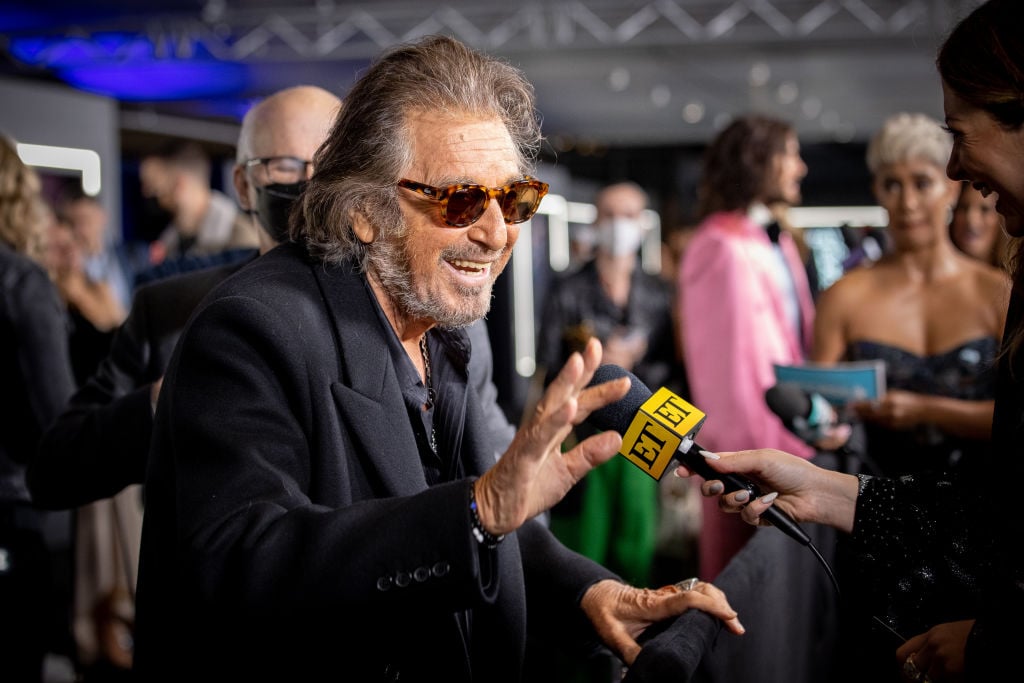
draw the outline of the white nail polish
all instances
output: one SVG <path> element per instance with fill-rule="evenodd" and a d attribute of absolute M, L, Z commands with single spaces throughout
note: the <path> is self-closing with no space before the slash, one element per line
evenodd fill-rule
<path fill-rule="evenodd" d="M 772 492 L 761 497 L 759 501 L 765 504 L 768 504 L 774 501 L 778 497 L 778 492 Z"/>
<path fill-rule="evenodd" d="M 711 460 L 717 460 L 721 457 L 715 453 L 706 450 L 702 450 L 698 452 L 704 457 Z"/>

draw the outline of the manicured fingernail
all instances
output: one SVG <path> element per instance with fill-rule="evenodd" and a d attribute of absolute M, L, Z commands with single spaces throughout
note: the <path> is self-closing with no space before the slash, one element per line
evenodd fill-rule
<path fill-rule="evenodd" d="M 749 498 L 749 492 L 745 490 L 741 490 L 736 493 L 735 498 L 736 502 L 746 502 Z"/>
<path fill-rule="evenodd" d="M 711 494 L 716 495 L 721 494 L 724 490 L 724 485 L 720 482 L 715 482 L 709 485 L 709 490 Z"/>
<path fill-rule="evenodd" d="M 759 501 L 765 504 L 768 504 L 774 501 L 778 497 L 778 492 L 772 492 L 761 497 Z"/>
<path fill-rule="evenodd" d="M 715 453 L 705 450 L 700 450 L 699 453 L 707 459 L 714 460 L 719 460 L 720 456 Z"/>

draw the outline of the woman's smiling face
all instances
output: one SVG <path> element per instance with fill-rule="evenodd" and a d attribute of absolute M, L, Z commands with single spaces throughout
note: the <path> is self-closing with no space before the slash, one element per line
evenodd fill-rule
<path fill-rule="evenodd" d="M 985 195 L 994 192 L 998 195 L 996 208 L 1005 219 L 1007 232 L 1014 237 L 1024 237 L 1024 175 L 1021 171 L 1021 161 L 1024 157 L 1024 128 L 1015 130 L 1007 128 L 987 112 L 964 101 L 944 83 L 943 88 L 946 124 L 953 136 L 954 144 L 946 172 L 954 180 L 966 180 Z"/>

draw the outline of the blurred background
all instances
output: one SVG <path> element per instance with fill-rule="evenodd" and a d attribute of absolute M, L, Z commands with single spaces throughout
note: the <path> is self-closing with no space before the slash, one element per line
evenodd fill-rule
<path fill-rule="evenodd" d="M 791 217 L 814 248 L 823 287 L 837 277 L 852 247 L 848 231 L 885 225 L 871 196 L 864 154 L 866 142 L 888 114 L 917 110 L 942 119 L 941 91 L 933 63 L 936 47 L 954 21 L 978 4 L 971 0 L 559 0 L 508 2 L 485 0 L 347 2 L 339 0 L 3 0 L 0 11 L 0 132 L 21 143 L 41 146 L 30 162 L 38 166 L 52 194 L 76 182 L 108 208 L 114 240 L 149 241 L 160 227 L 149 224 L 139 193 L 138 160 L 173 138 L 199 142 L 215 162 L 211 186 L 231 194 L 230 173 L 240 118 L 252 103 L 268 93 L 297 83 L 317 84 L 343 96 L 368 63 L 387 46 L 426 34 L 447 33 L 521 67 L 535 85 L 546 138 L 540 176 L 553 187 L 511 272 L 489 318 L 498 358 L 496 378 L 514 412 L 530 375 L 536 306 L 549 276 L 567 267 L 569 225 L 591 221 L 593 191 L 606 182 L 629 177 L 650 192 L 652 230 L 644 264 L 652 272 L 660 268 L 660 235 L 692 221 L 701 152 L 712 136 L 736 114 L 755 111 L 782 117 L 796 126 L 809 172 L 803 184 L 803 204 Z"/>

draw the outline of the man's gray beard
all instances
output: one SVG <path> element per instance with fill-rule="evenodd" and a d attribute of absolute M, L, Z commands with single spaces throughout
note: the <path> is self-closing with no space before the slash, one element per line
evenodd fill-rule
<path fill-rule="evenodd" d="M 408 319 L 431 319 L 440 327 L 450 329 L 467 327 L 481 318 L 489 311 L 491 296 L 487 298 L 484 310 L 453 309 L 432 297 L 421 299 L 413 288 L 410 267 L 411 257 L 402 236 L 397 239 L 380 239 L 367 246 L 368 258 L 370 269 L 376 276 L 399 316 Z M 459 288 L 458 293 L 474 303 L 480 299 L 480 288 Z M 493 280 L 487 287 L 494 285 Z"/>

